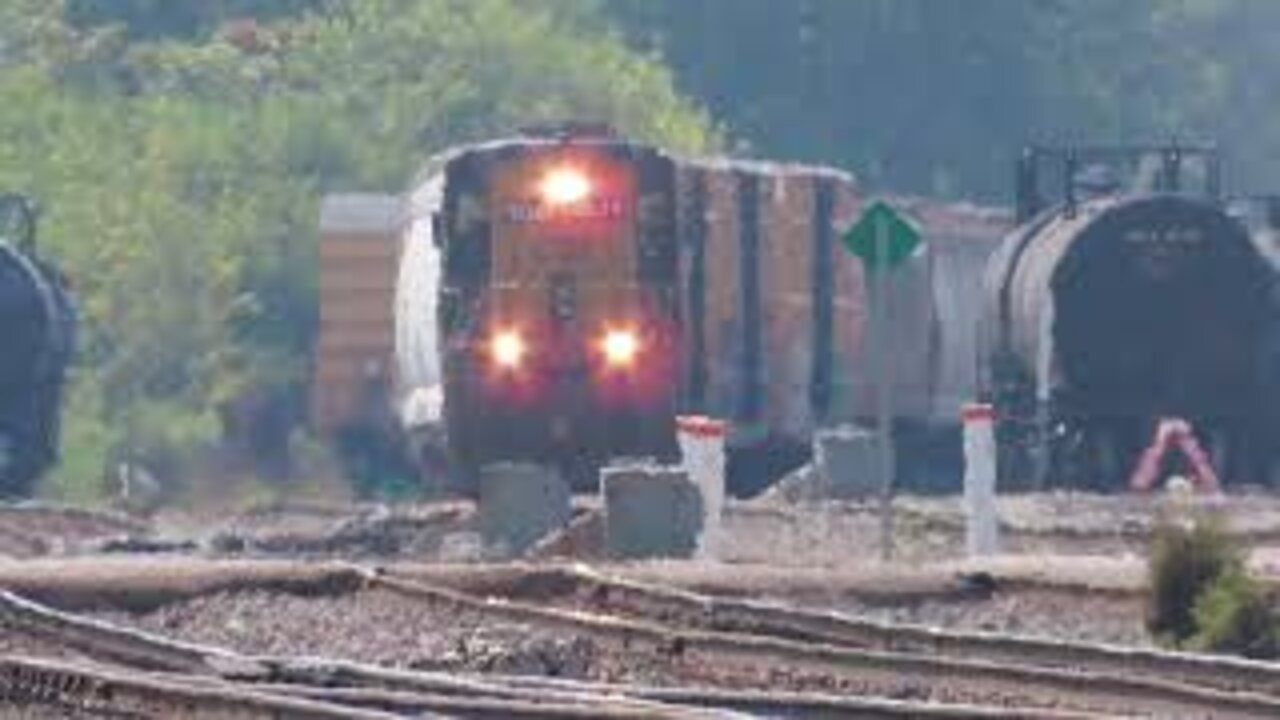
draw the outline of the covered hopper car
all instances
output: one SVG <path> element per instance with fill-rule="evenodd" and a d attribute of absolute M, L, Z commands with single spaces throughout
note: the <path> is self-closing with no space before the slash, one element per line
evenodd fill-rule
<path fill-rule="evenodd" d="M 1023 157 L 1018 174 L 1019 225 L 991 258 L 986 277 L 982 335 L 983 390 L 998 408 L 1001 481 L 1012 486 L 1054 481 L 1110 489 L 1123 486 L 1163 417 L 1190 421 L 1220 475 L 1235 481 L 1262 481 L 1274 456 L 1277 396 L 1275 271 L 1243 226 L 1227 213 L 1217 190 L 1218 158 L 1210 147 L 1032 149 Z M 1047 201 L 1047 192 L 1060 192 L 1058 200 Z"/>

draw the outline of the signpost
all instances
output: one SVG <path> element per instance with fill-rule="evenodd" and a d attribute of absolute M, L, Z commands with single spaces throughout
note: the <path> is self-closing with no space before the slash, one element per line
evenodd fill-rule
<path fill-rule="evenodd" d="M 891 347 L 890 280 L 892 270 L 911 257 L 922 241 L 919 231 L 884 201 L 876 201 L 865 210 L 860 218 L 841 238 L 846 249 L 863 261 L 870 292 L 870 330 L 876 391 L 877 447 L 880 488 L 881 540 L 881 560 L 891 560 L 893 526 L 892 507 L 894 464 L 892 436 L 892 405 L 893 363 Z"/>

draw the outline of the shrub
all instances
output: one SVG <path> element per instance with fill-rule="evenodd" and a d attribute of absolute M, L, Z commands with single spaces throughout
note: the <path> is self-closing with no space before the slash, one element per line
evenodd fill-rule
<path fill-rule="evenodd" d="M 1280 627 L 1277 623 L 1274 601 L 1255 581 L 1239 570 L 1232 570 L 1216 579 L 1197 599 L 1193 611 L 1196 633 L 1188 643 L 1188 647 L 1200 651 L 1235 654 L 1254 659 L 1273 659 L 1280 655 Z"/>
<path fill-rule="evenodd" d="M 1147 620 L 1148 630 L 1159 639 L 1174 646 L 1180 646 L 1197 633 L 1196 604 L 1201 596 L 1219 578 L 1229 574 L 1244 574 L 1243 556 L 1239 548 L 1232 542 L 1219 522 L 1212 518 L 1202 518 L 1189 528 L 1173 523 L 1163 523 L 1157 527 L 1149 562 L 1150 592 Z"/>

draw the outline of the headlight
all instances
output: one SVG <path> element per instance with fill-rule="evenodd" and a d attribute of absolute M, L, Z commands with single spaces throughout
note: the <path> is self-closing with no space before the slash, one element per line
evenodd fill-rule
<path fill-rule="evenodd" d="M 507 369 L 515 369 L 520 366 L 525 356 L 527 349 L 522 337 L 514 329 L 497 332 L 491 339 L 489 349 L 492 360 L 497 366 Z"/>
<path fill-rule="evenodd" d="M 608 330 L 601 342 L 601 349 L 607 364 L 613 367 L 629 367 L 635 362 L 640 350 L 640 341 L 637 335 L 631 330 Z"/>
<path fill-rule="evenodd" d="M 568 205 L 580 202 L 586 199 L 591 193 L 591 184 L 587 177 L 580 171 L 572 168 L 559 168 L 550 171 L 543 179 L 540 188 L 541 194 L 545 202 L 552 205 Z"/>

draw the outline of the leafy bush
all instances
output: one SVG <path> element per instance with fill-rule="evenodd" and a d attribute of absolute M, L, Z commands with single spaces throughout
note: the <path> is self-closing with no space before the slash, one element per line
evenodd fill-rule
<path fill-rule="evenodd" d="M 1194 611 L 1197 601 L 1218 578 L 1231 573 L 1242 574 L 1244 565 L 1241 551 L 1231 540 L 1220 523 L 1212 518 L 1202 518 L 1189 528 L 1165 521 L 1157 529 L 1149 562 L 1150 588 L 1147 627 L 1152 634 L 1171 645 L 1180 646 L 1197 633 L 1197 621 Z"/>
<path fill-rule="evenodd" d="M 1274 600 L 1259 584 L 1242 571 L 1235 569 L 1217 578 L 1197 599 L 1193 611 L 1196 632 L 1186 645 L 1192 649 L 1209 652 L 1237 654 L 1251 659 L 1273 659 L 1280 655 L 1280 632 Z"/>
<path fill-rule="evenodd" d="M 1256 659 L 1268 659 L 1280 656 L 1280 619 L 1277 615 L 1274 597 L 1248 576 L 1244 553 L 1216 517 L 1202 517 L 1188 525 L 1165 521 L 1158 527 L 1150 559 L 1150 592 L 1147 625 L 1150 632 L 1166 645 L 1198 651 L 1235 654 Z"/>

